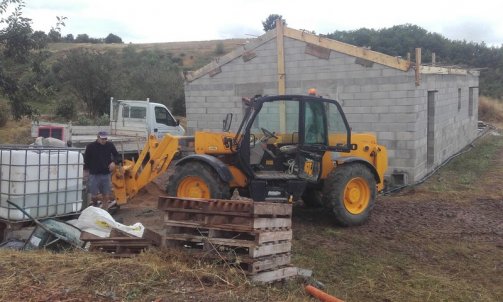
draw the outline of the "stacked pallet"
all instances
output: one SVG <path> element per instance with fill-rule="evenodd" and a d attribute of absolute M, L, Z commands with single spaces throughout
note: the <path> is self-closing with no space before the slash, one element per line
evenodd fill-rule
<path fill-rule="evenodd" d="M 165 232 L 163 236 L 163 245 L 169 247 L 182 247 L 200 256 L 221 260 L 239 266 L 244 269 L 253 281 L 262 282 L 269 282 L 297 275 L 297 268 L 290 266 L 292 233 L 291 226 L 291 220 L 292 208 L 291 204 L 234 200 L 198 199 L 160 196 L 158 205 L 159 209 L 165 212 Z"/>
<path fill-rule="evenodd" d="M 142 237 L 136 237 L 130 234 L 124 232 L 118 229 L 113 228 L 111 231 L 110 236 L 105 238 L 97 236 L 87 232 L 83 231 L 81 233 L 80 239 L 86 243 L 89 251 L 96 252 L 103 252 L 108 253 L 116 257 L 132 257 L 137 255 L 153 246 L 159 246 L 161 242 L 160 236 L 155 232 L 148 229 L 145 229 Z"/>

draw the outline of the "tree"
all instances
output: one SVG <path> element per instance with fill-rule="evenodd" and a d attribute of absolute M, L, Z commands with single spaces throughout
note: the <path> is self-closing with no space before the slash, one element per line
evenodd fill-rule
<path fill-rule="evenodd" d="M 60 42 L 61 38 L 61 33 L 55 30 L 56 29 L 51 29 L 48 34 L 49 41 L 52 43 L 55 43 Z"/>
<path fill-rule="evenodd" d="M 286 25 L 286 20 L 283 20 L 283 17 L 280 15 L 276 14 L 272 14 L 268 16 L 266 20 L 262 22 L 263 28 L 265 32 L 266 32 L 275 28 L 276 26 L 276 20 L 278 19 L 282 20 L 284 25 Z"/>
<path fill-rule="evenodd" d="M 67 34 L 63 39 L 64 42 L 72 43 L 74 42 L 74 38 L 73 34 Z"/>
<path fill-rule="evenodd" d="M 75 43 L 89 43 L 90 41 L 90 39 L 88 35 L 86 34 L 78 34 L 76 38 L 75 39 Z"/>
<path fill-rule="evenodd" d="M 185 101 L 183 85 L 183 79 L 178 65 L 172 54 L 164 52 L 160 50 L 146 50 L 137 53 L 133 47 L 127 46 L 122 53 L 121 65 L 114 78 L 118 81 L 114 90 L 121 94 L 114 95 L 118 98 L 123 97 L 127 98 L 144 99 L 148 97 L 152 100 L 163 103 L 172 109 L 174 114 L 179 115 L 185 115 Z"/>
<path fill-rule="evenodd" d="M 105 38 L 105 42 L 106 44 L 117 43 L 121 44 L 123 43 L 122 39 L 118 36 L 111 33 Z"/>
<path fill-rule="evenodd" d="M 32 36 L 32 40 L 34 48 L 37 49 L 42 49 L 46 47 L 49 40 L 48 36 L 42 31 L 35 31 Z"/>
<path fill-rule="evenodd" d="M 116 68 L 111 53 L 104 53 L 94 52 L 90 50 L 82 49 L 76 49 L 71 51 L 61 62 L 61 69 L 59 73 L 61 80 L 68 84 L 75 96 L 84 103 L 89 117 L 96 117 L 108 112 L 108 101 L 112 95 L 113 70 Z"/>
<path fill-rule="evenodd" d="M 2 51 L 0 54 L 0 91 L 9 101 L 12 113 L 14 118 L 18 119 L 25 115 L 32 116 L 35 112 L 26 102 L 37 94 L 35 78 L 30 76 L 20 77 L 20 75 L 30 70 L 30 52 L 34 47 L 32 36 L 31 20 L 22 16 L 22 9 L 24 6 L 24 1 L 20 0 L 0 0 L 0 16 L 7 12 L 9 5 L 14 5 L 12 12 L 7 18 L 2 17 L 0 20 L 0 25 L 6 24 L 6 28 L 0 28 L 0 48 Z"/>

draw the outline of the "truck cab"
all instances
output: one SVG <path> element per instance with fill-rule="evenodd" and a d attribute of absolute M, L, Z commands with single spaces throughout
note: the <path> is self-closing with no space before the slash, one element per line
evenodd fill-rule
<path fill-rule="evenodd" d="M 137 134 L 139 129 L 145 129 L 145 137 L 149 134 L 155 134 L 158 138 L 162 138 L 166 134 L 170 134 L 176 136 L 181 136 L 185 133 L 184 129 L 171 113 L 165 105 L 158 103 L 148 101 L 128 100 L 116 100 L 111 99 L 110 111 L 111 113 L 111 133 L 119 136 L 124 135 L 128 136 Z"/>

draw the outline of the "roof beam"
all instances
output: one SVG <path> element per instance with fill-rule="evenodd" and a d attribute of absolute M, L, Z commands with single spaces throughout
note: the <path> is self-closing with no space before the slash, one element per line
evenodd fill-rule
<path fill-rule="evenodd" d="M 364 48 L 355 46 L 334 40 L 325 38 L 302 31 L 284 27 L 284 36 L 323 47 L 342 53 L 370 61 L 390 67 L 404 71 L 408 71 L 411 65 L 409 61 L 377 52 Z"/>

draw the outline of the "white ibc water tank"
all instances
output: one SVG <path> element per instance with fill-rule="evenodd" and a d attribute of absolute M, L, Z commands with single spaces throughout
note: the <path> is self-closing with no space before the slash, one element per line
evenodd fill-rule
<path fill-rule="evenodd" d="M 22 208 L 33 217 L 38 218 L 60 216 L 81 210 L 82 205 L 83 177 L 83 155 L 77 150 L 48 148 L 30 149 L 0 148 L 0 219 L 19 221 L 29 219 L 24 214 L 13 206 L 7 203 L 7 200 L 16 204 Z"/>

